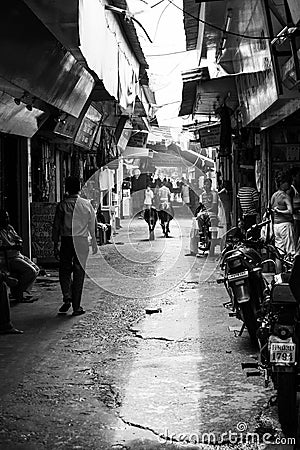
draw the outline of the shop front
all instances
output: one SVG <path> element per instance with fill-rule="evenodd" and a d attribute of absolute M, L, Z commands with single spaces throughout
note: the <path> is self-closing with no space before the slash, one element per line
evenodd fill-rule
<path fill-rule="evenodd" d="M 31 221 L 32 249 L 32 256 L 40 264 L 54 263 L 53 253 L 52 232 L 52 225 L 57 203 L 63 198 L 65 178 L 71 175 L 79 177 L 82 185 L 86 182 L 85 176 L 89 177 L 95 166 L 96 148 L 99 141 L 99 131 L 102 115 L 93 105 L 87 105 L 78 119 L 67 115 L 50 118 L 33 138 L 31 145 L 31 166 L 32 186 Z"/>
<path fill-rule="evenodd" d="M 298 111 L 279 122 L 275 126 L 268 128 L 268 138 L 270 156 L 269 161 L 269 175 L 270 183 L 269 196 L 276 190 L 275 183 L 275 176 L 277 172 L 289 170 L 295 167 L 300 168 L 300 133 L 299 129 L 300 109 Z"/>
<path fill-rule="evenodd" d="M 197 119 L 204 120 L 220 116 L 222 125 L 222 113 L 227 111 L 227 118 L 223 114 L 225 143 L 220 139 L 220 167 L 223 173 L 227 173 L 228 180 L 232 183 L 234 220 L 236 224 L 236 196 L 237 190 L 245 174 L 250 172 L 255 175 L 257 189 L 260 191 L 262 213 L 274 189 L 274 173 L 281 168 L 287 169 L 299 163 L 298 136 L 296 130 L 296 118 L 300 109 L 300 38 L 299 34 L 300 12 L 299 2 L 294 0 L 272 3 L 263 1 L 249 2 L 245 0 L 232 0 L 228 2 L 219 2 L 217 13 L 213 2 L 201 2 L 199 17 L 203 12 L 204 24 L 201 30 L 188 21 L 188 15 L 192 13 L 190 2 L 184 2 L 185 10 L 185 27 L 187 39 L 187 47 L 198 50 L 207 55 L 207 68 L 198 68 L 183 74 L 183 99 L 181 107 L 181 114 L 191 114 Z M 212 29 L 206 24 L 215 23 L 216 27 Z"/>
<path fill-rule="evenodd" d="M 29 211 L 31 196 L 30 161 L 30 140 L 24 137 L 6 134 L 0 134 L 0 208 L 5 208 L 8 212 L 10 217 L 11 223 L 18 233 L 23 239 L 23 249 L 25 254 L 30 255 L 30 232 Z"/>
<path fill-rule="evenodd" d="M 83 65 L 77 62 L 74 56 L 59 43 L 54 36 L 22 0 L 12 0 L 3 3 L 0 21 L 1 29 L 0 56 L 1 60 L 0 75 L 0 198 L 0 206 L 9 210 L 12 223 L 23 239 L 25 255 L 31 256 L 32 247 L 31 242 L 33 236 L 38 236 L 32 231 L 30 208 L 32 201 L 51 204 L 60 199 L 61 191 L 60 180 L 63 163 L 59 152 L 47 137 L 42 141 L 37 143 L 33 138 L 51 116 L 59 118 L 63 113 L 72 116 L 75 121 L 79 116 L 95 84 L 92 76 Z M 65 165 L 66 169 L 69 163 L 67 156 Z"/>

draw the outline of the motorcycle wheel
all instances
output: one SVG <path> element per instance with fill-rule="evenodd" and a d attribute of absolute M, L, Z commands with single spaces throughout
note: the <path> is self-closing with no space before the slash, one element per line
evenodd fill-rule
<path fill-rule="evenodd" d="M 240 305 L 243 321 L 247 329 L 252 344 L 256 346 L 258 346 L 258 342 L 257 335 L 258 325 L 257 321 L 255 308 L 252 302 L 247 301 L 249 302 L 241 303 Z"/>
<path fill-rule="evenodd" d="M 277 375 L 277 400 L 279 421 L 281 425 L 283 433 L 287 436 L 291 437 L 295 437 L 297 432 L 298 417 L 297 412 L 297 394 L 296 373 L 286 372 L 279 372 Z"/>

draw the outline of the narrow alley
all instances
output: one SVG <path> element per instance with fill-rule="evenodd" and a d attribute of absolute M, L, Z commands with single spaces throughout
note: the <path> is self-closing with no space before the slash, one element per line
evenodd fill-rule
<path fill-rule="evenodd" d="M 300 331 L 300 0 L 8 0 L 1 2 L 0 89 L 0 450 L 300 450 Z"/>
<path fill-rule="evenodd" d="M 32 304 L 19 304 L 11 308 L 14 323 L 25 332 L 21 336 L 1 336 L 0 347 L 2 362 L 0 370 L 1 388 L 1 425 L 0 448 L 4 450 L 77 449 L 99 450 L 110 449 L 171 449 L 182 443 L 185 448 L 236 448 L 259 449 L 268 448 L 261 439 L 267 433 L 273 444 L 280 434 L 274 406 L 267 405 L 273 390 L 264 388 L 262 378 L 246 378 L 240 364 L 256 357 L 256 351 L 251 346 L 246 332 L 240 337 L 235 337 L 228 327 L 238 327 L 237 320 L 229 317 L 222 304 L 227 300 L 224 287 L 216 283 L 219 273 L 217 257 L 188 257 L 190 219 L 180 218 L 172 220 L 170 239 L 163 238 L 159 225 L 155 231 L 156 239 L 149 242 L 147 225 L 143 220 L 135 218 L 122 221 L 122 227 L 113 238 L 113 244 L 101 246 L 97 255 L 90 255 L 83 299 L 86 314 L 79 318 L 56 315 L 61 301 L 57 272 L 50 269 L 45 277 L 39 277 L 34 293 L 40 299 Z M 246 433 L 257 433 L 257 442 L 247 443 Z M 281 448 L 273 445 L 269 448 Z"/>

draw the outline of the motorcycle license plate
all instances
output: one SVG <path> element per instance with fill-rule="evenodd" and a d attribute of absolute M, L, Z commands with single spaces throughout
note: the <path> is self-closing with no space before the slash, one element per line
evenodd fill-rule
<path fill-rule="evenodd" d="M 227 275 L 228 281 L 232 281 L 238 279 L 242 279 L 248 277 L 248 272 L 246 269 L 245 271 L 233 274 L 229 274 L 228 277 Z"/>
<path fill-rule="evenodd" d="M 270 361 L 271 363 L 282 364 L 286 364 L 295 363 L 296 345 L 295 343 L 281 343 L 277 342 L 275 343 L 271 343 L 270 352 Z"/>

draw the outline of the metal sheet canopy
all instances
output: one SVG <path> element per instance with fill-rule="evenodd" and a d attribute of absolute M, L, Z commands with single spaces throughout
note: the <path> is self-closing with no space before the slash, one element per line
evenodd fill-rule
<path fill-rule="evenodd" d="M 207 67 L 197 71 L 196 70 L 183 74 L 183 91 L 181 107 L 179 114 L 180 116 L 189 114 L 211 116 L 215 114 L 217 108 L 224 104 L 224 103 L 234 111 L 238 105 L 238 98 L 236 86 L 236 75 L 224 76 L 223 77 L 210 79 Z"/>

